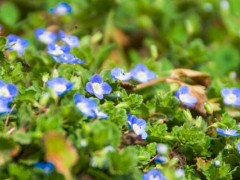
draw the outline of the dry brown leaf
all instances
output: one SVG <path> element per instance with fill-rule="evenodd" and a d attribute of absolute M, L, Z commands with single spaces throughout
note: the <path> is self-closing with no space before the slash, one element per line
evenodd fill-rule
<path fill-rule="evenodd" d="M 120 29 L 114 28 L 112 32 L 112 38 L 119 46 L 123 47 L 128 46 L 130 42 L 130 38 L 122 31 Z"/>
<path fill-rule="evenodd" d="M 208 87 L 211 81 L 211 80 L 209 75 L 205 73 L 189 69 L 185 69 L 181 68 L 182 69 L 177 69 L 173 70 L 170 77 L 174 79 L 177 79 L 182 80 L 184 78 L 189 78 L 197 84 L 202 85 Z"/>
<path fill-rule="evenodd" d="M 196 98 L 197 98 L 197 102 L 195 106 L 194 107 L 195 111 L 196 110 L 203 115 L 206 115 L 206 111 L 204 107 L 204 103 L 209 101 L 208 100 L 208 99 L 206 95 L 205 88 L 204 86 L 196 85 L 192 86 L 194 85 L 188 85 L 188 86 L 190 90 L 190 94 Z"/>

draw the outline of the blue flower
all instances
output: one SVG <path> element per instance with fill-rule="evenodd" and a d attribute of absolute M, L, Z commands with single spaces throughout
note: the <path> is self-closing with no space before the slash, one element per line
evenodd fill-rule
<path fill-rule="evenodd" d="M 150 170 L 146 173 L 143 175 L 143 180 L 166 180 L 165 176 L 161 173 L 162 172 L 156 169 L 151 169 L 153 170 Z"/>
<path fill-rule="evenodd" d="M 47 81 L 46 83 L 48 87 L 49 87 L 59 96 L 63 95 L 65 93 L 71 90 L 73 86 L 73 83 L 72 83 L 68 81 L 63 78 L 59 77 L 55 77 L 57 78 L 52 78 L 52 79 Z"/>
<path fill-rule="evenodd" d="M 224 99 L 224 103 L 227 105 L 229 105 L 240 106 L 240 89 L 238 88 L 224 88 L 221 90 L 221 94 Z"/>
<path fill-rule="evenodd" d="M 179 168 L 175 170 L 175 177 L 179 178 L 183 178 L 185 175 L 185 170 L 181 168 Z"/>
<path fill-rule="evenodd" d="M 152 71 L 148 70 L 148 68 L 143 64 L 138 64 L 137 66 L 130 71 L 131 75 L 133 78 L 134 79 L 139 82 L 142 83 L 144 83 L 151 80 L 156 78 L 156 74 Z"/>
<path fill-rule="evenodd" d="M 86 116 L 90 118 L 94 118 L 96 117 L 100 119 L 104 119 L 108 117 L 108 115 L 98 109 L 97 104 L 95 100 L 91 98 L 87 98 L 79 94 L 75 94 L 74 99 L 74 101 L 78 110 Z"/>
<path fill-rule="evenodd" d="M 175 94 L 178 99 L 185 105 L 189 107 L 194 107 L 194 106 L 197 102 L 197 98 L 196 98 L 192 96 L 191 96 L 189 88 L 186 86 L 182 86 L 178 89 L 180 90 L 175 91 Z"/>
<path fill-rule="evenodd" d="M 82 60 L 78 58 L 73 55 L 68 53 L 65 53 L 59 56 L 52 56 L 52 57 L 54 60 L 55 61 L 59 63 L 74 64 L 81 64 L 85 63 L 85 60 Z"/>
<path fill-rule="evenodd" d="M 36 163 L 35 163 L 34 167 L 40 169 L 46 174 L 50 174 L 54 169 L 54 165 L 50 162 L 38 162 Z"/>
<path fill-rule="evenodd" d="M 48 31 L 43 28 L 37 28 L 35 31 L 35 35 L 39 41 L 44 42 L 42 43 L 49 44 L 54 43 L 57 39 L 57 34 L 53 32 Z"/>
<path fill-rule="evenodd" d="M 68 53 L 70 51 L 70 47 L 68 46 L 60 46 L 56 44 L 48 44 L 48 54 L 49 54 L 53 56 L 59 56 L 65 53 Z"/>
<path fill-rule="evenodd" d="M 97 74 L 93 75 L 90 79 L 90 83 L 89 81 L 86 85 L 86 88 L 87 92 L 88 92 L 95 95 L 97 98 L 102 99 L 103 99 L 103 95 L 106 94 L 107 94 L 111 93 L 112 89 L 109 84 L 103 81 L 102 77 Z"/>
<path fill-rule="evenodd" d="M 10 100 L 5 98 L 1 97 L 0 98 L 0 114 L 9 113 L 11 109 L 9 106 L 10 101 L 8 101 Z"/>
<path fill-rule="evenodd" d="M 111 75 L 113 79 L 123 81 L 127 81 L 131 79 L 131 73 L 125 73 L 123 69 L 117 68 L 113 68 L 111 71 Z"/>
<path fill-rule="evenodd" d="M 238 136 L 240 135 L 239 133 L 236 132 L 238 131 L 231 129 L 227 129 L 225 130 L 220 128 L 216 128 L 216 131 L 222 136 L 229 136 L 233 137 Z"/>
<path fill-rule="evenodd" d="M 221 162 L 218 160 L 217 160 L 213 162 L 213 165 L 216 166 L 220 166 Z"/>
<path fill-rule="evenodd" d="M 154 162 L 158 163 L 162 163 L 163 164 L 167 163 L 168 159 L 164 156 L 157 156 L 154 158 Z"/>
<path fill-rule="evenodd" d="M 167 154 L 168 150 L 168 146 L 164 144 L 159 143 L 159 145 L 158 143 L 156 148 L 158 153 L 161 154 Z"/>
<path fill-rule="evenodd" d="M 9 48 L 9 50 L 12 50 L 18 52 L 18 54 L 23 54 L 25 49 L 28 45 L 28 41 L 24 39 L 19 38 L 17 35 L 11 34 L 7 36 L 7 45 Z"/>
<path fill-rule="evenodd" d="M 0 80 L 0 97 L 3 98 L 4 98 L 10 101 L 18 94 L 18 89 L 16 85 L 8 83 L 3 82 L 5 81 Z"/>
<path fill-rule="evenodd" d="M 68 3 L 64 2 L 62 2 L 58 4 L 53 8 L 49 8 L 51 9 L 49 10 L 51 14 L 64 15 L 72 12 L 72 8 L 71 7 Z"/>
<path fill-rule="evenodd" d="M 70 35 L 66 35 L 65 32 L 61 31 L 59 33 L 61 40 L 62 41 L 72 48 L 73 47 L 75 47 L 79 45 L 79 40 L 77 36 Z"/>
<path fill-rule="evenodd" d="M 146 121 L 142 119 L 138 119 L 137 117 L 132 115 L 129 112 L 128 117 L 128 124 L 130 129 L 133 130 L 136 135 L 141 136 L 142 139 L 146 139 L 147 137 L 147 133 L 145 131 L 146 125 Z"/>

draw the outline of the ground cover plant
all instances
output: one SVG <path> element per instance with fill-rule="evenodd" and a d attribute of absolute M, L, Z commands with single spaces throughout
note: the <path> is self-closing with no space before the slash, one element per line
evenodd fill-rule
<path fill-rule="evenodd" d="M 55 0 L 30 1 L 20 0 L 7 0 L 0 3 L 0 179 L 19 179 L 23 180 L 42 179 L 68 180 L 72 179 L 87 180 L 101 179 L 108 180 L 117 179 L 137 180 L 218 179 L 240 179 L 240 115 L 239 111 L 240 97 L 239 69 L 240 65 L 240 25 L 239 21 L 240 9 L 236 0 L 140 0 L 136 1 L 122 0 L 68 0 L 64 2 Z"/>

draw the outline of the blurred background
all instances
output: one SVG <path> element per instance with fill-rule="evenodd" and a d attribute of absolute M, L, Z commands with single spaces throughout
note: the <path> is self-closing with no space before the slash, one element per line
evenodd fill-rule
<path fill-rule="evenodd" d="M 39 1 L 23 0 L 4 0 L 0 2 L 0 23 L 2 26 L 2 31 L 0 35 L 4 36 L 13 33 L 25 38 L 30 41 L 30 45 L 26 53 L 26 57 L 37 49 L 41 49 L 37 43 L 34 36 L 34 30 L 39 27 L 47 28 L 53 31 L 57 31 L 62 29 L 69 34 L 77 35 L 80 39 L 81 45 L 74 50 L 75 54 L 87 60 L 87 66 L 90 66 L 92 71 L 96 71 L 106 68 L 111 68 L 117 65 L 128 69 L 137 63 L 145 63 L 150 68 L 159 74 L 163 76 L 167 71 L 177 67 L 194 69 L 210 73 L 212 77 L 239 76 L 240 58 L 239 54 L 240 42 L 240 3 L 235 0 L 138 0 L 134 1 L 124 0 L 65 0 L 73 7 L 73 13 L 59 17 L 49 13 L 49 9 L 62 1 L 54 0 L 43 0 Z"/>

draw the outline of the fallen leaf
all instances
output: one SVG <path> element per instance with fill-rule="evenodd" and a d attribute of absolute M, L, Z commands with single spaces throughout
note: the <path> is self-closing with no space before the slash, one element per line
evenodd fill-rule
<path fill-rule="evenodd" d="M 208 87 L 211 81 L 210 76 L 208 74 L 201 72 L 189 69 L 184 69 L 180 68 L 182 69 L 177 69 L 173 70 L 170 77 L 174 79 L 177 79 L 182 80 L 184 78 L 189 78 L 197 84 L 202 85 Z"/>
<path fill-rule="evenodd" d="M 188 85 L 188 86 L 190 90 L 190 94 L 196 98 L 197 98 L 197 102 L 194 107 L 195 111 L 196 110 L 203 115 L 206 115 L 206 111 L 204 107 L 204 103 L 208 102 L 208 99 L 206 95 L 205 88 L 204 86 L 196 85 Z"/>
<path fill-rule="evenodd" d="M 78 158 L 77 152 L 70 141 L 63 135 L 57 132 L 51 131 L 44 135 L 44 139 L 43 137 L 46 153 L 46 161 L 52 162 L 58 172 L 63 174 L 64 175 L 66 180 L 71 180 L 72 178 L 71 173 L 71 169 L 73 165 L 77 162 Z"/>

